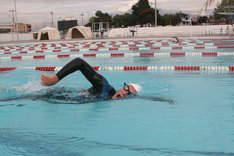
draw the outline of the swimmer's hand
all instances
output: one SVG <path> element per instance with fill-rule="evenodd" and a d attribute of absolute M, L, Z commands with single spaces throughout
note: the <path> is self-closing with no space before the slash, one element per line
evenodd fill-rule
<path fill-rule="evenodd" d="M 59 80 L 57 76 L 56 75 L 52 75 L 48 76 L 43 74 L 41 74 L 41 85 L 46 86 L 51 86 L 57 83 L 58 81 L 59 83 Z"/>

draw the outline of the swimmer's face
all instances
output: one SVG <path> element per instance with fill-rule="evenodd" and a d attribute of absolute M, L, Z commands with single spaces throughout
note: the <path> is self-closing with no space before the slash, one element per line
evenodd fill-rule
<path fill-rule="evenodd" d="M 132 85 L 128 85 L 124 83 L 124 84 L 123 88 L 119 89 L 114 95 L 112 98 L 113 99 L 119 99 L 124 98 L 131 94 L 137 94 L 137 92 L 133 86 Z"/>

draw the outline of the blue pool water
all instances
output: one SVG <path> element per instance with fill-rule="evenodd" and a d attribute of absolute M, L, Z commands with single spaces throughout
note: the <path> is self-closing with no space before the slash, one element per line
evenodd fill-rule
<path fill-rule="evenodd" d="M 117 89 L 122 86 L 124 82 L 140 83 L 144 89 L 140 96 L 157 97 L 174 100 L 175 104 L 171 104 L 161 101 L 155 101 L 138 98 L 130 98 L 122 100 L 105 101 L 83 104 L 70 104 L 66 102 L 56 103 L 47 100 L 32 98 L 45 92 L 49 88 L 40 86 L 39 77 L 41 73 L 50 74 L 54 74 L 54 72 L 42 72 L 30 70 L 18 70 L 9 72 L 0 72 L 0 99 L 4 99 L 12 97 L 22 97 L 30 93 L 31 98 L 25 98 L 14 100 L 0 102 L 0 156 L 7 156 L 20 155 L 27 156 L 50 155 L 54 156 L 75 155 L 94 156 L 99 155 L 103 156 L 108 155 L 117 156 L 121 155 L 134 156 L 161 155 L 165 156 L 170 155 L 222 155 L 227 156 L 234 155 L 234 94 L 233 90 L 234 82 L 234 74 L 230 72 L 221 73 L 217 72 L 183 71 L 133 71 L 129 72 L 119 71 L 100 71 L 109 81 Z M 158 65 L 214 65 L 226 66 L 233 65 L 234 59 L 231 55 L 221 57 L 206 57 L 194 58 L 190 57 L 176 58 L 140 58 L 86 59 L 91 65 Z M 64 87 L 77 90 L 88 88 L 91 84 L 78 72 L 71 75 L 52 88 Z M 36 66 L 41 65 L 62 66 L 67 63 L 70 59 L 58 59 L 53 61 L 49 60 L 1 62 L 1 66 Z"/>

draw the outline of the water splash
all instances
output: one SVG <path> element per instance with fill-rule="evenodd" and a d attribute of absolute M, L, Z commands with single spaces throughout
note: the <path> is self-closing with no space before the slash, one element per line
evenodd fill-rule
<path fill-rule="evenodd" d="M 48 87 L 46 87 L 42 86 L 38 80 L 37 81 L 35 76 L 32 77 L 32 79 L 31 77 L 27 83 L 20 86 L 11 87 L 14 89 L 19 93 L 26 94 L 34 93 L 35 92 L 39 92 L 44 89 Z"/>
<path fill-rule="evenodd" d="M 57 103 L 64 104 L 74 104 L 87 103 L 94 102 L 98 101 L 97 97 L 93 96 L 90 94 L 85 90 L 81 88 L 55 86 L 51 87 L 45 87 L 41 85 L 38 81 L 34 75 L 26 84 L 24 84 L 17 86 L 12 86 L 8 88 L 6 88 L 0 89 L 0 102 L 7 102 L 15 100 L 41 100 L 46 101 L 50 103 L 54 103 L 59 104 Z"/>
<path fill-rule="evenodd" d="M 24 84 L 17 86 L 11 86 L 7 88 L 1 88 L 0 91 L 0 101 L 3 101 L 3 99 L 14 99 L 25 96 L 26 95 L 28 95 L 38 93 L 45 89 L 47 87 L 43 87 L 36 79 L 35 76 L 33 77 L 25 84 Z"/>

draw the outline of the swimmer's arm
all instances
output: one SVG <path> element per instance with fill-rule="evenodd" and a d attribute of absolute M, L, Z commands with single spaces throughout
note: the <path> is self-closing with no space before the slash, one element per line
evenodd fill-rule
<path fill-rule="evenodd" d="M 103 76 L 99 74 L 86 62 L 82 59 L 80 58 L 76 58 L 64 66 L 56 75 L 58 78 L 60 80 L 67 76 L 68 75 L 78 70 L 81 71 L 81 72 L 92 85 L 95 86 L 102 82 L 102 80 Z"/>
<path fill-rule="evenodd" d="M 154 101 L 162 102 L 166 102 L 170 104 L 176 104 L 176 100 L 164 97 L 162 97 L 154 96 L 156 97 L 152 96 L 138 96 L 138 98 L 143 99 Z"/>
<path fill-rule="evenodd" d="M 48 76 L 46 75 L 41 74 L 41 84 L 45 86 L 50 86 L 55 84 L 68 75 L 78 70 L 82 71 L 81 72 L 94 87 L 102 82 L 102 76 L 95 71 L 88 63 L 83 60 L 79 58 L 76 58 L 67 64 L 55 75 Z"/>

